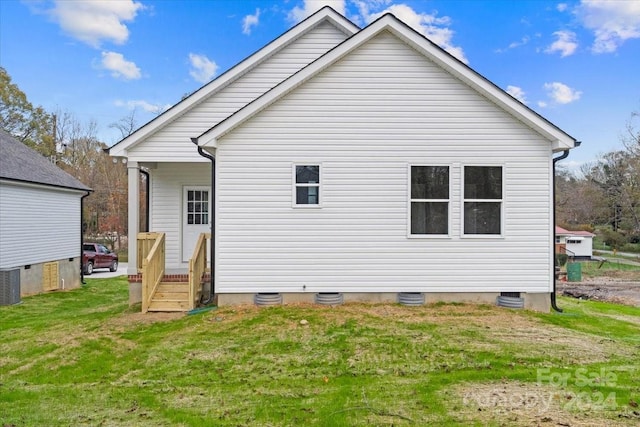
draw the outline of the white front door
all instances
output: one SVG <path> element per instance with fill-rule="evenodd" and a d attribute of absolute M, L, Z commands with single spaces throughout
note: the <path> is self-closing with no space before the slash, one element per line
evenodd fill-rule
<path fill-rule="evenodd" d="M 210 232 L 210 205 L 210 187 L 196 186 L 192 187 L 183 187 L 183 214 L 182 237 L 182 262 L 188 262 L 191 257 L 200 234 Z"/>

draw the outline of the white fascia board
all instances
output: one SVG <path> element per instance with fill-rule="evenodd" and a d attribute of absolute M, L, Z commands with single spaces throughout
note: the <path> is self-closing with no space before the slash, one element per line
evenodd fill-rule
<path fill-rule="evenodd" d="M 109 155 L 115 157 L 127 157 L 127 149 L 143 140 L 204 100 L 253 68 L 258 64 L 321 23 L 327 21 L 331 23 L 347 35 L 352 35 L 358 32 L 360 28 L 331 8 L 326 6 L 283 34 L 212 81 L 203 86 L 189 96 L 143 126 L 110 148 Z"/>
<path fill-rule="evenodd" d="M 198 137 L 200 145 L 217 147 L 217 140 L 251 117 L 270 105 L 297 87 L 382 31 L 389 31 L 436 63 L 442 68 L 511 114 L 526 125 L 550 141 L 553 152 L 562 151 L 576 147 L 576 140 L 501 89 L 465 64 L 455 58 L 408 26 L 391 14 L 386 14 L 309 65 L 254 101 L 205 132 Z"/>
<path fill-rule="evenodd" d="M 93 190 L 84 190 L 45 184 L 14 180 L 10 179 L 0 178 L 0 185 L 10 185 L 20 187 L 32 188 L 41 190 L 64 193 L 69 193 L 76 194 L 80 196 L 93 192 Z"/>

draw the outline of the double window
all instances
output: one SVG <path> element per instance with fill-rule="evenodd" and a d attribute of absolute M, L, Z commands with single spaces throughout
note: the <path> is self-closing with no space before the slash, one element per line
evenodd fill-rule
<path fill-rule="evenodd" d="M 294 206 L 303 207 L 316 207 L 320 205 L 320 165 L 294 165 Z"/>
<path fill-rule="evenodd" d="M 422 235 L 441 236 L 447 236 L 450 232 L 449 222 L 451 206 L 450 187 L 450 168 L 446 166 L 424 166 L 412 165 L 410 169 L 410 235 L 418 236 Z M 503 173 L 502 166 L 463 166 L 463 174 L 462 203 L 463 227 L 462 234 L 466 236 L 483 235 L 502 235 Z"/>

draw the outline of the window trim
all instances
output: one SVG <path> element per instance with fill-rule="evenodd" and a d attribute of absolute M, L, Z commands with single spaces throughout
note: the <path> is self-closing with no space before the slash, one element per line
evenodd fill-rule
<path fill-rule="evenodd" d="M 460 166 L 460 180 L 461 184 L 460 193 L 460 237 L 467 239 L 503 239 L 505 236 L 505 186 L 506 168 L 504 164 L 492 163 L 467 163 Z M 501 199 L 466 199 L 464 194 L 465 192 L 465 167 L 499 167 L 502 169 L 501 184 Z M 464 226 L 465 220 L 465 202 L 476 202 L 480 203 L 484 202 L 493 203 L 500 203 L 500 234 L 465 234 Z"/>
<path fill-rule="evenodd" d="M 441 163 L 434 163 L 421 162 L 417 163 L 407 163 L 407 229 L 406 234 L 408 239 L 450 239 L 452 236 L 452 219 L 453 183 L 452 174 L 454 169 L 451 164 Z M 434 167 L 447 167 L 449 172 L 448 192 L 449 198 L 447 199 L 412 199 L 411 194 L 412 177 L 411 170 L 414 166 L 419 167 L 423 166 Z M 447 234 L 412 234 L 411 229 L 411 214 L 412 210 L 411 207 L 413 202 L 446 202 L 448 207 L 447 214 Z"/>
<path fill-rule="evenodd" d="M 296 162 L 292 163 L 292 194 L 291 204 L 293 209 L 318 209 L 322 208 L 323 196 L 323 187 L 322 183 L 323 179 L 323 166 L 321 162 L 309 161 L 311 162 Z M 296 170 L 297 166 L 317 166 L 318 168 L 319 176 L 317 184 L 301 183 L 297 183 L 296 178 Z M 297 204 L 297 187 L 318 187 L 318 204 Z"/>

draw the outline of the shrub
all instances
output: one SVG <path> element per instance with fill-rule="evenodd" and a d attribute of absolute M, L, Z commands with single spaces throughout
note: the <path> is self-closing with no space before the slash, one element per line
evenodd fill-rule
<path fill-rule="evenodd" d="M 629 243 L 624 245 L 620 248 L 620 251 L 625 252 L 640 253 L 640 245 L 636 244 Z"/>
<path fill-rule="evenodd" d="M 602 230 L 600 236 L 605 243 L 609 246 L 615 249 L 618 249 L 624 245 L 627 241 L 626 237 L 622 234 L 618 232 L 610 230 Z"/>
<path fill-rule="evenodd" d="M 563 253 L 558 253 L 560 254 L 556 254 L 556 258 L 557 264 L 558 265 L 561 267 L 562 267 L 567 263 L 568 259 L 568 255 Z"/>

